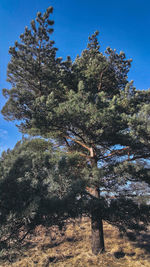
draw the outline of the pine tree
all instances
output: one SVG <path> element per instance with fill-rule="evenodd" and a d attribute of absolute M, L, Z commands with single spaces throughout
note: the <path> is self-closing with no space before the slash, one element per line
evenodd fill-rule
<path fill-rule="evenodd" d="M 87 182 L 87 189 L 94 204 L 91 204 L 92 248 L 94 254 L 104 251 L 103 225 L 102 221 L 103 217 L 103 211 L 99 209 L 100 191 L 106 177 L 110 180 L 111 178 L 116 181 L 121 177 L 133 177 L 142 165 L 136 166 L 136 160 L 143 159 L 147 159 L 150 157 L 149 148 L 149 109 L 150 91 L 139 91 L 135 89 L 132 81 L 128 82 L 128 74 L 131 64 L 131 60 L 126 59 L 124 52 L 118 53 L 110 48 L 107 48 L 106 52 L 102 54 L 98 41 L 98 32 L 95 32 L 89 39 L 88 47 L 82 52 L 81 56 L 77 56 L 73 63 L 68 56 L 66 62 L 56 56 L 56 48 L 53 46 L 54 42 L 49 40 L 52 30 L 50 26 L 54 23 L 48 18 L 52 12 L 52 8 L 48 8 L 44 14 L 38 13 L 36 20 L 31 22 L 31 30 L 25 27 L 25 33 L 20 36 L 21 42 L 16 42 L 14 47 L 10 48 L 11 59 L 8 65 L 8 80 L 12 86 L 11 90 L 4 89 L 3 92 L 8 100 L 3 108 L 2 113 L 7 120 L 21 120 L 19 127 L 22 132 L 34 135 L 40 135 L 48 138 L 52 138 L 54 143 L 61 147 L 67 153 L 77 153 L 82 163 L 84 178 Z"/>
<path fill-rule="evenodd" d="M 66 158 L 63 152 L 55 148 L 55 146 L 50 142 L 40 138 L 36 138 L 32 139 L 25 139 L 16 143 L 14 149 L 3 152 L 0 158 L 0 241 L 0 249 L 5 248 L 9 248 L 14 245 L 14 241 L 20 248 L 20 243 L 26 235 L 35 230 L 36 226 L 41 225 L 47 226 L 56 225 L 62 227 L 65 221 L 69 218 L 74 218 L 77 216 L 82 214 L 82 210 L 80 207 L 81 201 L 78 197 L 84 189 L 84 183 L 81 170 L 75 166 L 80 164 L 77 155 L 68 155 Z M 23 231 L 23 236 L 20 236 L 20 231 Z"/>

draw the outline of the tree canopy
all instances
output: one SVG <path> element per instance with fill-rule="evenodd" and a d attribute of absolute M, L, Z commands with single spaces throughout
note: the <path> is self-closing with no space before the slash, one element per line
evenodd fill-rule
<path fill-rule="evenodd" d="M 50 40 L 50 35 L 53 31 L 51 27 L 54 22 L 48 18 L 52 12 L 52 8 L 48 8 L 42 17 L 40 11 L 37 15 L 36 21 L 31 20 L 31 29 L 25 28 L 25 32 L 20 35 L 21 42 L 16 41 L 14 47 L 10 47 L 9 51 L 11 58 L 8 68 L 8 80 L 12 85 L 11 90 L 3 89 L 3 94 L 9 98 L 2 110 L 2 113 L 7 120 L 20 120 L 20 130 L 26 133 L 51 137 L 65 143 L 66 146 L 66 139 L 70 139 L 71 146 L 76 146 L 81 150 L 86 151 L 86 156 L 88 155 L 91 147 L 94 149 L 98 160 L 103 160 L 124 154 L 128 154 L 130 159 L 137 158 L 145 158 L 149 157 L 149 99 L 150 91 L 146 91 L 136 90 L 132 81 L 128 83 L 127 76 L 131 64 L 131 60 L 127 60 L 123 52 L 118 53 L 110 48 L 107 48 L 105 55 L 101 52 L 97 37 L 98 31 L 90 37 L 87 48 L 82 52 L 81 56 L 77 56 L 73 63 L 69 57 L 64 61 L 56 56 L 57 49 L 54 46 L 54 41 Z M 114 150 L 116 146 L 124 148 Z"/>

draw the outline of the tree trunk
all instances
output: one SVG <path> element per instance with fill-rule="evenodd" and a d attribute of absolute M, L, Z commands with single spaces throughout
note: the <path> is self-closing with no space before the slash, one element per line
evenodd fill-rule
<path fill-rule="evenodd" d="M 91 214 L 91 228 L 92 240 L 91 245 L 92 249 L 92 253 L 96 255 L 105 251 L 104 243 L 103 228 L 103 222 L 101 216 L 100 218 L 100 213 L 97 207 L 92 207 Z M 92 195 L 97 198 L 99 198 L 99 188 L 95 188 L 97 187 L 93 188 L 92 189 Z"/>
<path fill-rule="evenodd" d="M 96 255 L 105 251 L 104 243 L 103 228 L 103 223 L 100 212 L 100 208 L 97 205 L 97 203 L 94 203 L 94 200 L 91 206 L 91 229 L 92 241 L 91 243 L 92 253 Z M 97 168 L 97 158 L 95 153 L 93 147 L 90 148 L 91 166 L 96 166 Z M 90 188 L 91 194 L 93 196 L 98 199 L 100 198 L 100 193 L 99 186 L 95 186 L 92 188 Z"/>

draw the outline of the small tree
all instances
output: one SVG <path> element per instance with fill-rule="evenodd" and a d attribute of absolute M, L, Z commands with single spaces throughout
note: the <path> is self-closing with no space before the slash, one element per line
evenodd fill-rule
<path fill-rule="evenodd" d="M 84 182 L 81 178 L 82 174 L 80 170 L 75 167 L 79 163 L 77 155 L 68 155 L 68 157 L 64 157 L 63 153 L 54 147 L 50 142 L 43 139 L 35 138 L 30 140 L 26 139 L 17 143 L 14 149 L 3 152 L 0 158 L 0 241 L 0 248 L 10 248 L 15 242 L 17 245 L 31 232 L 39 225 L 49 226 L 54 225 L 63 226 L 65 220 L 71 217 L 73 218 L 83 213 L 81 208 L 79 208 L 81 200 L 76 197 L 84 191 Z M 19 235 L 21 231 L 24 235 Z"/>
<path fill-rule="evenodd" d="M 87 190 L 91 196 L 92 201 L 91 210 L 92 244 L 92 250 L 94 254 L 104 251 L 104 240 L 103 236 L 102 211 L 99 207 L 100 189 L 103 185 L 106 178 L 116 180 L 120 177 L 132 178 L 137 169 L 136 160 L 150 157 L 149 148 L 149 99 L 150 91 L 139 91 L 135 89 L 132 82 L 128 82 L 127 77 L 131 64 L 131 60 L 127 60 L 123 52 L 118 53 L 108 47 L 105 53 L 101 52 L 97 37 L 98 31 L 90 37 L 87 48 L 82 52 L 81 56 L 77 56 L 73 63 L 68 56 L 66 61 L 56 57 L 56 48 L 53 46 L 54 42 L 50 40 L 50 35 L 52 31 L 51 26 L 54 23 L 48 18 L 53 9 L 50 6 L 43 15 L 39 11 L 36 20 L 31 22 L 31 31 L 26 26 L 24 34 L 20 36 L 21 42 L 15 42 L 15 46 L 10 48 L 11 59 L 8 65 L 8 81 L 12 86 L 11 90 L 4 89 L 3 94 L 9 98 L 2 110 L 2 113 L 7 120 L 20 120 L 19 129 L 24 133 L 52 138 L 54 143 L 61 147 L 67 153 L 78 153 L 82 163 L 84 178 L 87 182 Z"/>

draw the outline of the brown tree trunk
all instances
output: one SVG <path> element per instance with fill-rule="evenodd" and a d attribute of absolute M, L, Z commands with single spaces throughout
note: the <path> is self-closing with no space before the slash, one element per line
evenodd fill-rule
<path fill-rule="evenodd" d="M 100 218 L 100 213 L 98 209 L 99 208 L 93 207 L 91 213 L 91 227 L 92 241 L 91 243 L 92 253 L 96 255 L 105 251 L 104 243 L 103 226 L 103 222 L 101 216 Z M 92 195 L 97 198 L 99 198 L 99 188 L 95 187 L 96 188 L 92 188 Z"/>
<path fill-rule="evenodd" d="M 96 202 L 93 201 L 92 205 L 91 206 L 91 227 L 92 241 L 91 243 L 92 253 L 96 255 L 105 251 L 104 242 L 103 227 L 103 223 L 100 212 L 100 207 L 98 207 Z M 94 151 L 93 147 L 90 148 L 91 166 L 96 166 L 97 168 L 97 158 Z M 95 186 L 92 188 L 90 188 L 91 194 L 93 197 L 99 199 L 100 197 L 100 193 L 99 186 Z"/>

